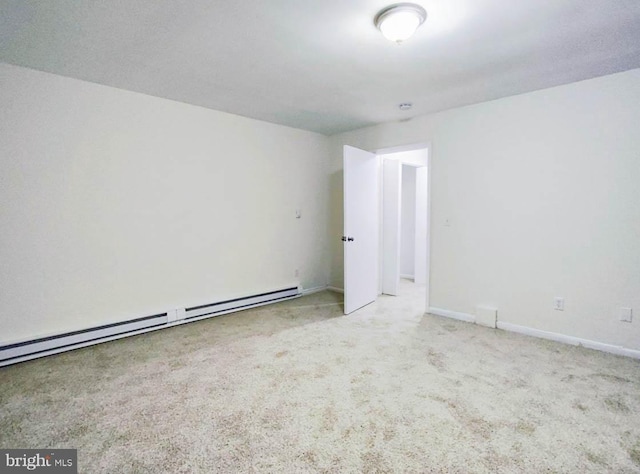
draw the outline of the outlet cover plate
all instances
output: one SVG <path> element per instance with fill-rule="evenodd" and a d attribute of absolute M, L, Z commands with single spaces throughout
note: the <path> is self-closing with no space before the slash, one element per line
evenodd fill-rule
<path fill-rule="evenodd" d="M 632 321 L 632 308 L 625 307 L 621 307 L 618 312 L 620 321 L 624 322 L 628 322 L 631 323 Z"/>
<path fill-rule="evenodd" d="M 554 300 L 554 310 L 560 311 L 564 311 L 564 304 L 565 302 L 563 297 L 555 297 Z"/>

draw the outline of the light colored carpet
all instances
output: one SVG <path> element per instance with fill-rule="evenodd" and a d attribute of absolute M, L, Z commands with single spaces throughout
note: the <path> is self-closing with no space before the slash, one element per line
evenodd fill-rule
<path fill-rule="evenodd" d="M 294 300 L 0 369 L 0 448 L 78 448 L 80 472 L 130 473 L 141 472 L 449 472 L 453 473 L 640 472 L 640 362 L 632 360 L 423 314 L 423 292 L 411 284 L 403 284 L 401 297 L 381 297 L 377 302 L 349 316 L 342 316 L 341 295 L 325 292 Z"/>

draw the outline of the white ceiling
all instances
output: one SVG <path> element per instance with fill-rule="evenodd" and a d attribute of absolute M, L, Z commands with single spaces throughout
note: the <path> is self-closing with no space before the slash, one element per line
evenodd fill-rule
<path fill-rule="evenodd" d="M 304 129 L 330 134 L 382 122 L 400 120 L 418 115 L 640 67 L 640 0 L 415 0 L 429 11 L 427 20 L 414 37 L 401 46 L 386 41 L 372 23 L 375 13 L 392 2 L 379 0 L 0 0 L 0 61 Z M 409 113 L 397 109 L 401 101 L 415 104 Z"/>

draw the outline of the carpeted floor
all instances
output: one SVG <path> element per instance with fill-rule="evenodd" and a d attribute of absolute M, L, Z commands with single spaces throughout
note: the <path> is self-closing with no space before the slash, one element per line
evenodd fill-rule
<path fill-rule="evenodd" d="M 130 473 L 300 472 L 601 473 L 640 473 L 640 361 L 554 343 L 423 314 L 423 291 L 406 282 L 399 297 L 381 297 L 377 302 L 349 316 L 342 316 L 341 295 L 329 292 L 105 344 L 0 369 L 0 448 L 78 448 L 79 472 Z"/>

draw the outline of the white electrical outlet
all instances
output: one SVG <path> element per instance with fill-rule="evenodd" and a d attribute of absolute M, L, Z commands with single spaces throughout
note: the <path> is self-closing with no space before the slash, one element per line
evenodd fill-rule
<path fill-rule="evenodd" d="M 554 310 L 560 311 L 564 311 L 564 298 L 562 297 L 555 297 L 554 300 Z"/>
<path fill-rule="evenodd" d="M 618 311 L 620 321 L 625 322 L 632 322 L 632 308 L 624 307 L 620 307 Z"/>

